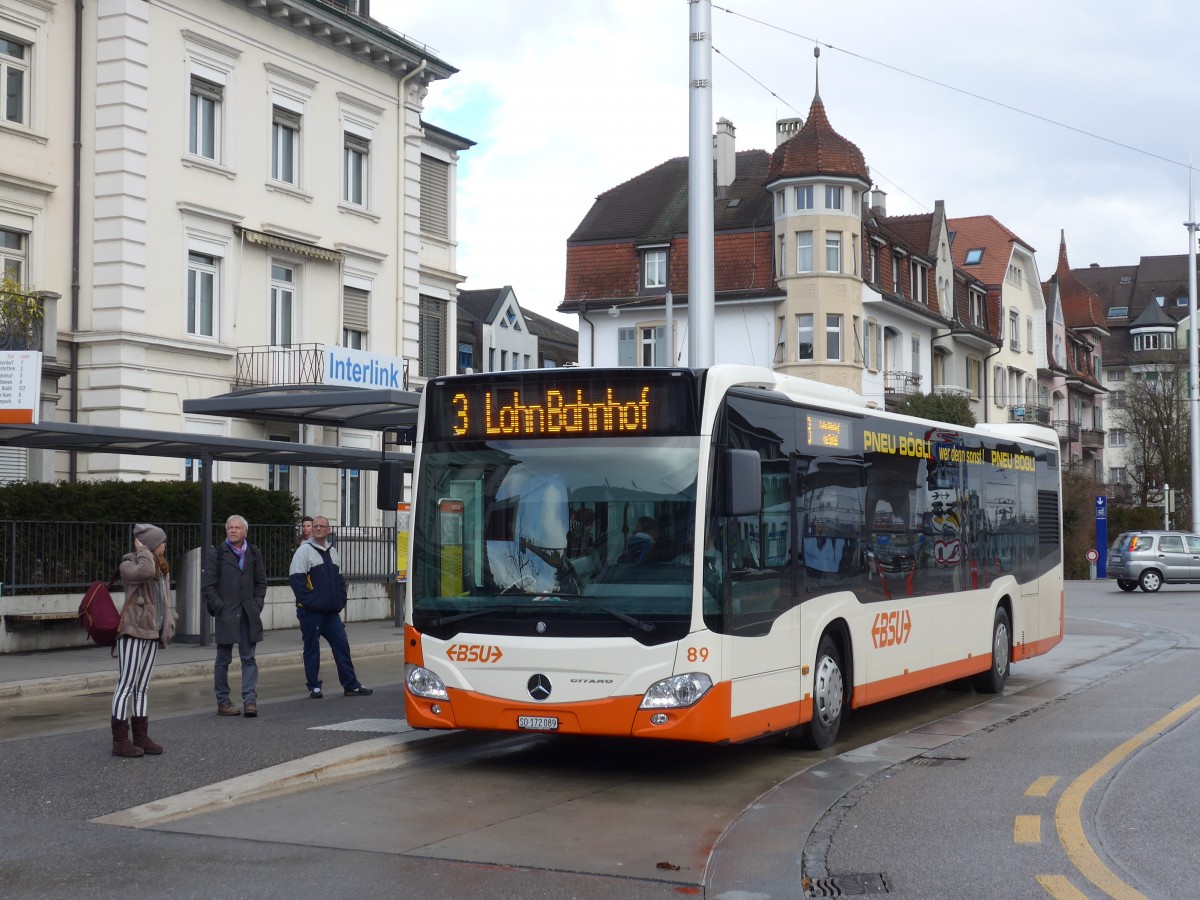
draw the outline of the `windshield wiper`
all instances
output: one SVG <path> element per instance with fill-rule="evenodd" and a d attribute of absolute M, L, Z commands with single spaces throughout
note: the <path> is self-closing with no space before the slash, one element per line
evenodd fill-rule
<path fill-rule="evenodd" d="M 622 612 L 607 607 L 599 606 L 592 607 L 598 609 L 616 618 L 621 621 L 646 633 L 654 632 L 656 627 L 653 623 L 639 620 Z"/>
<path fill-rule="evenodd" d="M 429 624 L 430 627 L 438 627 L 484 615 L 504 611 L 511 613 L 515 610 L 513 606 L 498 606 L 479 609 L 448 616 L 443 616 L 432 620 Z"/>

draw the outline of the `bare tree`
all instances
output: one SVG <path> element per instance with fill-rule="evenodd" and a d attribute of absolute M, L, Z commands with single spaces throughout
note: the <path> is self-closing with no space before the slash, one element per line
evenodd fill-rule
<path fill-rule="evenodd" d="M 1132 483 L 1136 500 L 1142 505 L 1146 505 L 1148 496 L 1165 483 L 1181 489 L 1180 498 L 1190 491 L 1190 428 L 1188 394 L 1188 367 L 1179 354 L 1165 352 L 1153 357 L 1143 358 L 1133 372 L 1133 379 L 1127 383 L 1123 405 L 1113 408 L 1112 425 L 1125 430 L 1127 437 L 1126 451 L 1127 473 Z"/>

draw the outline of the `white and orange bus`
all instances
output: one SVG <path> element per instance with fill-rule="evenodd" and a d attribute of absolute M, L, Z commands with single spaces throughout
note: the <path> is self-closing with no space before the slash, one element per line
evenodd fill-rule
<path fill-rule="evenodd" d="M 531 370 L 438 378 L 426 384 L 419 413 L 406 614 L 406 713 L 412 727 L 506 730 L 734 742 L 787 731 L 811 747 L 831 744 L 848 710 L 952 680 L 972 678 L 982 691 L 1000 692 L 1013 662 L 1048 651 L 1063 638 L 1063 582 L 1059 454 L 1056 433 L 1036 425 L 951 426 L 867 408 L 854 392 L 751 367 L 719 365 L 705 370 L 632 368 Z"/>

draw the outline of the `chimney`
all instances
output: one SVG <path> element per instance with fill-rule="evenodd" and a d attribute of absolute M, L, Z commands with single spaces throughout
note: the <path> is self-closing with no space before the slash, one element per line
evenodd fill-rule
<path fill-rule="evenodd" d="M 874 188 L 870 193 L 870 202 L 871 210 L 875 215 L 886 216 L 886 192 L 878 188 Z"/>
<path fill-rule="evenodd" d="M 798 116 L 793 118 L 779 119 L 776 124 L 776 146 L 778 146 L 787 140 L 796 135 L 803 126 L 804 120 Z"/>
<path fill-rule="evenodd" d="M 716 163 L 716 184 L 718 191 L 725 189 L 731 186 L 736 176 L 735 129 L 731 121 L 723 117 L 718 120 L 714 140 L 714 155 Z"/>

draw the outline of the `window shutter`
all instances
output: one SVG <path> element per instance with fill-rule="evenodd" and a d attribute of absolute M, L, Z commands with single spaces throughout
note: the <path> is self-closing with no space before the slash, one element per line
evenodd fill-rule
<path fill-rule="evenodd" d="M 346 286 L 343 290 L 343 328 L 366 333 L 368 329 L 368 292 Z"/>
<path fill-rule="evenodd" d="M 420 223 L 422 233 L 449 239 L 449 165 L 432 157 L 422 155 L 421 160 L 421 187 L 420 192 L 421 212 Z"/>
<path fill-rule="evenodd" d="M 636 366 L 636 328 L 619 328 L 618 333 L 618 365 L 624 367 L 631 367 Z"/>
<path fill-rule="evenodd" d="M 654 329 L 655 351 L 655 366 L 668 366 L 671 364 L 670 359 L 670 352 L 665 337 L 666 331 L 665 326 L 658 326 Z"/>
<path fill-rule="evenodd" d="M 422 295 L 420 299 L 419 339 L 420 369 L 419 373 L 421 377 L 432 378 L 445 374 L 444 357 L 446 304 L 438 299 Z"/>
<path fill-rule="evenodd" d="M 25 481 L 28 476 L 28 452 L 25 448 L 0 447 L 0 485 Z"/>

